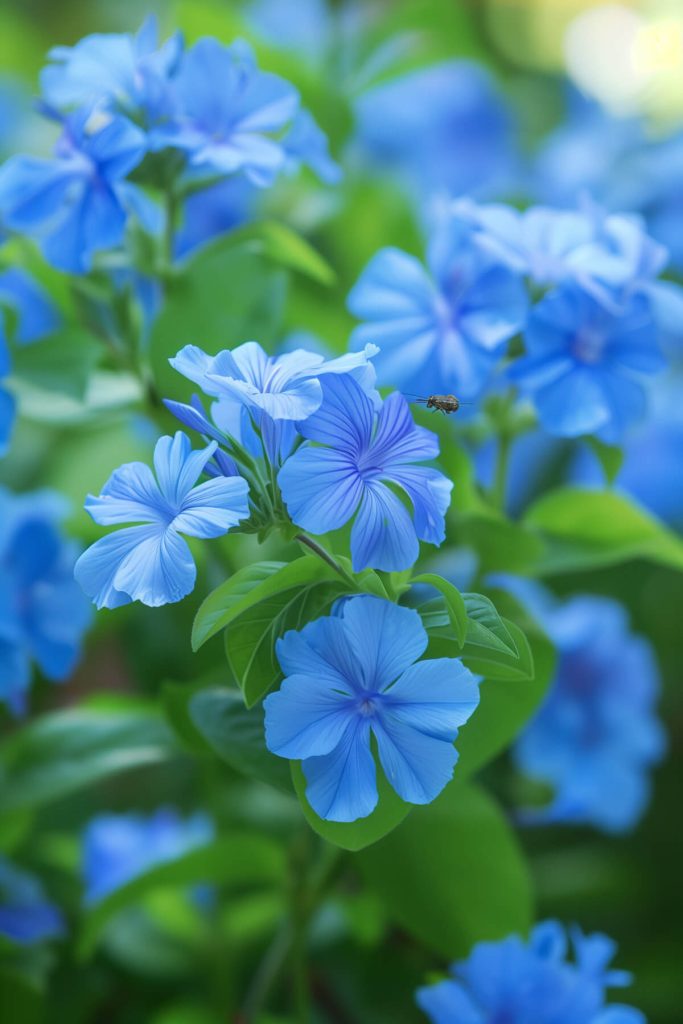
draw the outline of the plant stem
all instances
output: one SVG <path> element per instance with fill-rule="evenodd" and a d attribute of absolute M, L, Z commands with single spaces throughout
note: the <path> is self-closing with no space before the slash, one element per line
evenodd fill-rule
<path fill-rule="evenodd" d="M 358 585 L 352 576 L 341 566 L 336 561 L 323 547 L 305 534 L 301 533 L 296 535 L 295 540 L 308 548 L 324 561 L 336 572 L 352 587 L 354 591 L 358 590 Z"/>
<path fill-rule="evenodd" d="M 164 257 L 166 265 L 165 269 L 168 270 L 172 267 L 174 258 L 174 237 L 177 215 L 177 202 L 175 192 L 173 186 L 169 186 L 166 192 L 165 201 L 164 247 Z"/>
<path fill-rule="evenodd" d="M 499 436 L 497 449 L 493 483 L 491 490 L 491 499 L 496 508 L 504 512 L 505 508 L 509 457 L 512 439 L 509 433 L 505 432 Z"/>

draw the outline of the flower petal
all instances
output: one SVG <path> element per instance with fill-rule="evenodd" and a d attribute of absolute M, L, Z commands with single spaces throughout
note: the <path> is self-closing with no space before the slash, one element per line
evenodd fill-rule
<path fill-rule="evenodd" d="M 487 1024 L 487 1020 L 472 1001 L 464 988 L 460 983 L 450 980 L 445 980 L 435 984 L 418 988 L 416 995 L 416 1000 L 419 1007 L 429 1018 L 432 1024 L 481 1024 Z"/>
<path fill-rule="evenodd" d="M 445 514 L 450 504 L 453 482 L 438 471 L 428 467 L 414 466 L 392 466 L 390 473 L 387 477 L 407 492 L 413 506 L 415 530 L 419 539 L 438 545 L 445 539 Z"/>
<path fill-rule="evenodd" d="M 299 759 L 328 754 L 340 743 L 350 721 L 356 713 L 352 701 L 348 694 L 341 693 L 329 686 L 328 681 L 318 679 L 309 672 L 304 675 L 289 675 L 283 681 L 278 692 L 269 694 L 264 701 L 266 746 L 276 755 L 293 759 Z"/>
<path fill-rule="evenodd" d="M 355 719 L 348 724 L 347 729 L 339 744 L 331 753 L 318 757 L 308 758 L 302 762 L 302 769 L 307 781 L 306 796 L 313 810 L 325 820 L 349 822 L 365 817 L 372 813 L 378 802 L 378 795 L 376 783 L 376 770 L 369 743 L 369 725 L 367 719 Z"/>
<path fill-rule="evenodd" d="M 220 536 L 243 519 L 249 516 L 248 494 L 249 488 L 246 480 L 238 476 L 220 476 L 203 483 L 189 491 L 182 504 L 181 510 L 173 522 L 173 529 L 192 537 L 209 538 Z"/>
<path fill-rule="evenodd" d="M 115 532 L 99 539 L 80 556 L 74 568 L 75 578 L 83 590 L 94 602 L 99 610 L 101 607 L 116 608 L 131 601 L 130 595 L 117 589 L 114 583 L 114 579 L 122 561 L 142 543 L 146 540 L 159 535 L 160 527 L 156 525 L 145 525 L 132 527 Z"/>
<path fill-rule="evenodd" d="M 309 623 L 300 631 L 289 630 L 276 644 L 276 652 L 283 671 L 288 675 L 308 675 L 325 682 L 328 687 L 350 695 L 362 688 L 362 673 L 361 666 L 351 645 L 341 617 L 330 616 L 321 618 Z"/>
<path fill-rule="evenodd" d="M 362 500 L 351 531 L 351 549 L 354 572 L 370 567 L 391 572 L 410 568 L 417 560 L 419 553 L 419 544 L 413 523 L 400 500 L 381 482 L 373 481 L 365 484 Z"/>
<path fill-rule="evenodd" d="M 393 682 L 423 654 L 427 646 L 428 638 L 420 617 L 416 611 L 370 595 L 363 595 L 351 599 L 344 604 L 342 614 L 344 633 L 348 644 L 354 653 L 368 687 L 377 690 L 383 690 Z"/>
<path fill-rule="evenodd" d="M 278 475 L 278 483 L 291 519 L 298 525 L 315 534 L 322 534 L 339 528 L 347 522 L 357 509 L 363 493 L 363 485 L 357 469 L 346 454 L 304 444 L 285 463 Z"/>
<path fill-rule="evenodd" d="M 438 437 L 430 431 L 415 424 L 407 402 L 401 393 L 393 392 L 383 403 L 378 416 L 377 429 L 370 448 L 373 461 L 383 467 L 390 465 L 436 458 L 439 453 L 439 444 Z"/>
<path fill-rule="evenodd" d="M 304 437 L 335 448 L 350 455 L 356 455 L 369 446 L 374 422 L 374 410 L 372 402 L 359 383 L 349 375 L 326 374 L 320 382 L 323 394 L 321 407 L 298 426 Z"/>
<path fill-rule="evenodd" d="M 150 468 L 142 462 L 131 462 L 123 465 L 113 472 L 104 486 L 100 496 L 88 495 L 85 502 L 85 508 L 97 524 L 108 525 L 139 522 L 164 524 L 168 522 L 170 512 L 167 502 L 160 492 L 159 488 Z"/>
<path fill-rule="evenodd" d="M 154 466 L 161 493 L 173 512 L 179 512 L 187 496 L 217 447 L 217 442 L 212 442 L 204 449 L 192 451 L 190 440 L 184 432 L 178 430 L 173 437 L 163 436 L 156 443 L 154 454 Z"/>
<path fill-rule="evenodd" d="M 432 802 L 451 779 L 458 756 L 452 741 L 435 738 L 407 725 L 392 714 L 383 712 L 380 719 L 373 720 L 373 730 L 377 740 L 380 761 L 389 782 L 401 798 L 414 804 L 424 804 Z"/>
<path fill-rule="evenodd" d="M 171 528 L 161 532 L 157 530 L 143 539 L 121 561 L 114 575 L 113 584 L 116 590 L 128 594 L 130 598 L 152 607 L 156 607 L 178 601 L 192 591 L 196 577 L 196 568 L 190 551 L 185 541 Z"/>
<path fill-rule="evenodd" d="M 395 684 L 385 691 L 382 707 L 382 723 L 387 714 L 392 721 L 399 722 L 432 737 L 453 742 L 459 727 L 466 723 L 479 704 L 479 690 L 476 677 L 457 659 L 439 658 L 419 662 L 408 667 Z"/>

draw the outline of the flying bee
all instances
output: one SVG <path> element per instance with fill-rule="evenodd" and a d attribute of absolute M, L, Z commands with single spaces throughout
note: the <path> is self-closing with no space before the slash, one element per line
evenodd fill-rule
<path fill-rule="evenodd" d="M 424 404 L 427 409 L 437 410 L 447 415 L 457 412 L 462 404 L 458 398 L 452 394 L 442 395 L 434 394 L 426 398 L 422 397 L 412 396 L 417 403 Z"/>

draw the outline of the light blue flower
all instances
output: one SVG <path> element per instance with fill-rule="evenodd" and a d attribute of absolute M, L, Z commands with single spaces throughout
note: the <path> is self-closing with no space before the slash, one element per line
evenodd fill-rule
<path fill-rule="evenodd" d="M 65 924 L 61 911 L 47 899 L 42 885 L 36 877 L 17 867 L 4 857 L 0 857 L 0 935 L 17 944 L 29 946 L 64 934 Z"/>
<path fill-rule="evenodd" d="M 532 398 L 544 428 L 551 434 L 567 437 L 594 434 L 607 443 L 617 443 L 627 425 L 641 416 L 645 407 L 645 394 L 639 379 L 639 374 L 653 374 L 666 365 L 656 343 L 657 334 L 649 302 L 641 295 L 634 295 L 619 311 L 612 311 L 576 285 L 568 284 L 548 294 L 532 311 L 525 334 L 526 355 L 516 360 L 509 369 L 509 376 Z"/>
<path fill-rule="evenodd" d="M 310 167 L 320 180 L 327 184 L 332 185 L 339 183 L 343 176 L 341 167 L 330 157 L 328 139 L 309 112 L 301 109 L 297 114 L 283 141 L 287 159 L 284 170 L 294 174 L 303 165 Z"/>
<path fill-rule="evenodd" d="M 159 48 L 157 23 L 155 16 L 148 16 L 137 34 L 93 34 L 81 39 L 74 47 L 58 46 L 49 51 L 50 64 L 41 71 L 40 80 L 43 97 L 50 107 L 65 112 L 95 103 L 103 108 L 122 112 L 139 119 L 148 126 L 172 111 L 170 79 L 182 52 L 182 36 L 178 32 Z"/>
<path fill-rule="evenodd" d="M 492 78 L 482 66 L 466 61 L 452 61 L 426 68 L 417 69 L 374 86 L 362 93 L 355 103 L 356 129 L 355 149 L 388 171 L 402 174 L 421 196 L 445 189 L 455 196 L 465 193 L 478 195 L 504 191 L 515 178 L 517 161 L 512 112 Z"/>
<path fill-rule="evenodd" d="M 396 572 L 411 567 L 419 556 L 419 539 L 439 546 L 445 535 L 445 517 L 453 484 L 437 470 L 416 464 L 438 456 L 438 440 L 433 433 L 415 425 L 405 399 L 396 392 L 386 399 L 377 414 L 372 401 L 357 382 L 347 375 L 323 378 L 323 402 L 320 409 L 297 427 L 307 441 L 286 461 L 277 479 L 292 522 L 316 535 L 338 529 L 355 516 L 351 532 L 351 550 L 354 572 L 369 567 Z M 412 516 L 390 485 L 400 487 L 412 504 Z"/>
<path fill-rule="evenodd" d="M 316 813 L 327 820 L 350 822 L 371 814 L 378 802 L 375 762 L 371 750 L 371 735 L 375 737 L 380 763 L 387 779 L 402 799 L 415 805 L 432 802 L 452 777 L 458 755 L 453 745 L 460 726 L 466 722 L 479 703 L 478 682 L 459 660 L 442 658 L 415 663 L 427 648 L 427 636 L 417 612 L 371 596 L 358 596 L 343 603 L 338 615 L 310 622 L 301 632 L 291 631 L 277 642 L 276 652 L 285 677 L 280 689 L 264 700 L 266 743 L 273 754 L 300 761 L 307 782 L 306 797 Z"/>
<path fill-rule="evenodd" d="M 576 927 L 570 931 L 575 961 L 569 960 L 568 943 L 564 928 L 553 920 L 535 926 L 527 943 L 517 934 L 496 942 L 481 942 L 474 947 L 468 959 L 452 964 L 450 978 L 419 989 L 416 996 L 418 1005 L 433 1024 L 517 1024 L 646 1024 L 645 1018 L 639 1011 L 621 1004 L 606 1005 L 606 988 L 628 985 L 631 979 L 627 972 L 610 969 L 609 964 L 616 952 L 616 943 L 600 933 L 584 935 Z"/>
<path fill-rule="evenodd" d="M 82 853 L 82 870 L 85 886 L 84 900 L 89 905 L 96 903 L 133 879 L 160 864 L 174 860 L 210 842 L 214 835 L 213 823 L 205 814 L 198 812 L 184 819 L 174 808 L 160 808 L 147 817 L 137 814 L 102 814 L 92 819 L 84 831 Z"/>
<path fill-rule="evenodd" d="M 524 819 L 530 822 L 564 822 L 585 823 L 610 833 L 626 832 L 637 824 L 648 804 L 650 790 L 649 771 L 662 756 L 666 742 L 655 709 L 659 688 L 659 675 L 651 647 L 644 639 L 630 632 L 624 608 L 609 598 L 579 595 L 557 605 L 542 595 L 531 599 L 534 611 L 557 647 L 559 658 L 556 674 L 543 706 L 513 748 L 516 762 L 525 774 L 549 784 L 555 791 L 550 806 L 527 811 Z"/>
<path fill-rule="evenodd" d="M 105 116 L 101 126 L 97 117 L 82 109 L 65 119 L 63 132 L 57 144 L 53 160 L 20 155 L 12 157 L 0 170 L 0 221 L 8 228 L 37 238 L 40 242 L 45 258 L 56 267 L 69 272 L 82 273 L 89 271 L 96 252 L 117 247 L 123 239 L 127 218 L 126 202 L 133 186 L 123 179 L 143 158 L 146 143 L 142 131 L 125 118 Z"/>
<path fill-rule="evenodd" d="M 259 70 L 250 47 L 240 40 L 227 47 L 212 38 L 203 38 L 183 54 L 174 83 L 176 109 L 172 122 L 155 132 L 154 147 L 171 146 L 186 152 L 191 167 L 221 175 L 243 172 L 252 183 L 261 187 L 270 185 L 287 160 L 281 134 L 290 125 L 299 108 L 299 96 L 294 87 L 277 75 Z"/>
<path fill-rule="evenodd" d="M 254 454 L 260 454 L 260 444 L 250 424 L 250 419 L 261 434 L 266 454 L 271 463 L 277 464 L 290 453 L 296 435 L 295 422 L 304 421 L 320 407 L 323 396 L 321 379 L 329 375 L 352 375 L 366 391 L 374 388 L 375 374 L 371 360 L 378 352 L 375 346 L 368 346 L 360 353 L 350 353 L 327 361 L 321 354 L 300 349 L 274 356 L 269 356 L 257 342 L 248 342 L 232 350 L 223 350 L 215 356 L 210 356 L 195 345 L 185 346 L 170 362 L 175 369 L 215 399 L 211 412 L 214 423 L 224 434 L 234 437 Z"/>
<path fill-rule="evenodd" d="M 350 340 L 353 350 L 373 342 L 382 350 L 376 360 L 379 382 L 418 394 L 453 393 L 467 400 L 479 396 L 510 339 L 523 327 L 528 303 L 520 274 L 478 243 L 473 227 L 451 213 L 440 218 L 430 240 L 428 259 L 429 271 L 414 257 L 396 248 L 383 249 L 373 257 L 349 295 L 348 304 L 352 313 L 365 323 L 355 329 Z"/>
<path fill-rule="evenodd" d="M 24 714 L 31 677 L 31 662 L 35 661 L 47 678 L 58 682 L 68 677 L 79 660 L 83 635 L 91 619 L 91 609 L 73 579 L 73 570 L 79 547 L 64 537 L 59 524 L 67 510 L 66 503 L 54 492 L 36 492 L 16 496 L 0 487 L 0 697 L 14 714 Z"/>
<path fill-rule="evenodd" d="M 239 476 L 219 476 L 195 486 L 197 480 L 216 451 L 216 441 L 199 451 L 192 451 L 188 437 L 180 431 L 174 435 L 160 438 L 154 452 L 155 476 L 147 465 L 138 462 L 125 464 L 112 474 L 99 497 L 88 496 L 85 507 L 95 521 L 103 526 L 133 522 L 141 524 L 111 533 L 97 541 L 79 559 L 75 568 L 76 579 L 98 608 L 113 608 L 137 600 L 151 606 L 158 606 L 184 598 L 194 588 L 196 569 L 192 555 L 181 534 L 201 538 L 219 537 L 249 515 L 247 482 Z"/>

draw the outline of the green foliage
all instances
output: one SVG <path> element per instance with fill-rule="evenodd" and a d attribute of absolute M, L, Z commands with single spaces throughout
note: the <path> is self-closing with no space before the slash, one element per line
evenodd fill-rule
<path fill-rule="evenodd" d="M 0 810 L 3 814 L 19 809 L 43 806 L 117 773 L 161 762 L 175 755 L 177 750 L 171 733 L 154 709 L 141 705 L 127 710 L 104 707 L 80 707 L 45 715 L 26 725 L 5 743 L 0 756 Z"/>
<path fill-rule="evenodd" d="M 432 805 L 414 809 L 410 817 L 387 837 L 358 855 L 357 863 L 368 884 L 380 897 L 391 918 L 413 936 L 440 955 L 449 959 L 466 956 L 475 941 L 501 938 L 513 932 L 525 933 L 532 922 L 531 883 L 522 853 L 511 828 L 495 802 L 477 787 L 453 781 Z"/>

